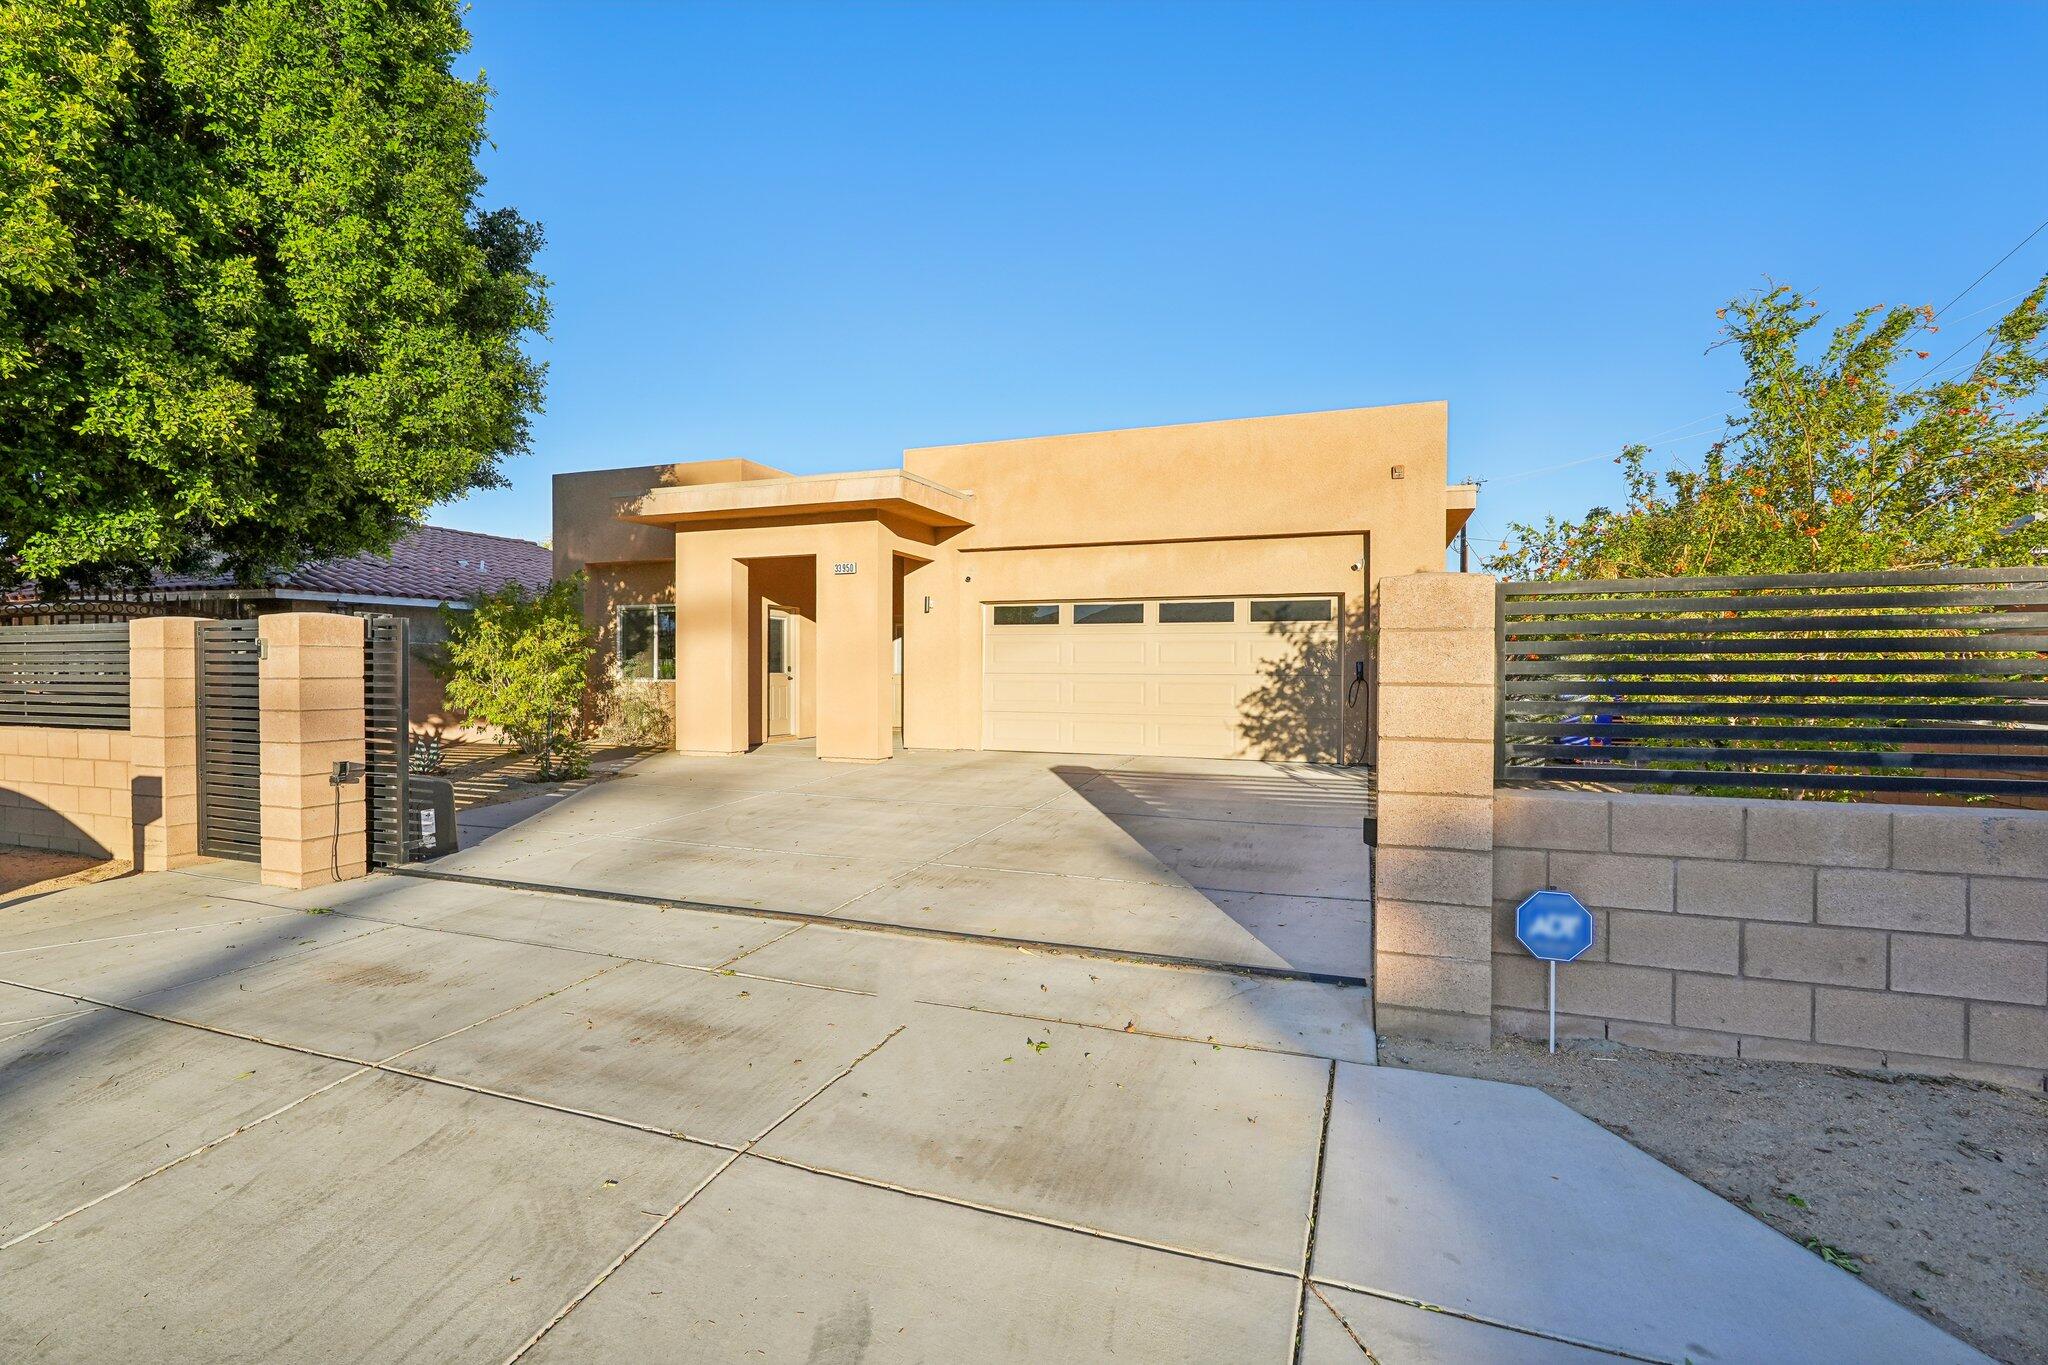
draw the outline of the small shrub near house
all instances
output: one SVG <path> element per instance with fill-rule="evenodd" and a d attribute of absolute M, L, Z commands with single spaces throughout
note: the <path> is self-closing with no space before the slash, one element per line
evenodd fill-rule
<path fill-rule="evenodd" d="M 674 717 L 662 699 L 668 690 L 666 686 L 626 679 L 614 667 L 594 698 L 593 721 L 595 738 L 602 744 L 638 747 L 671 748 L 674 742 Z"/>
<path fill-rule="evenodd" d="M 582 775 L 587 770 L 578 728 L 595 640 L 583 622 L 581 576 L 555 582 L 536 595 L 516 583 L 472 598 L 468 609 L 445 608 L 447 699 L 473 722 L 495 727 L 524 752 L 537 758 L 537 778 L 551 780 Z"/>

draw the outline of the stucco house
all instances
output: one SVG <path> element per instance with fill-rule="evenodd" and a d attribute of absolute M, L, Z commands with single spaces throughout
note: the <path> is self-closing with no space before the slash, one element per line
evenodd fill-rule
<path fill-rule="evenodd" d="M 779 739 L 815 737 L 820 759 L 878 761 L 905 747 L 1367 762 L 1369 754 L 1371 604 L 1380 578 L 1442 568 L 1446 547 L 1475 506 L 1476 488 L 1446 483 L 1446 405 L 1424 403 L 906 450 L 899 468 L 796 477 L 744 458 L 565 473 L 554 478 L 554 572 L 587 574 L 586 608 L 607 657 L 627 679 L 668 693 L 681 751 L 726 755 Z"/>

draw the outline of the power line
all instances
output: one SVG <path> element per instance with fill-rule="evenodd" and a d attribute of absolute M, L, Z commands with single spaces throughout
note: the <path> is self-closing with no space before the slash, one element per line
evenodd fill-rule
<path fill-rule="evenodd" d="M 2044 230 L 2048 228 L 2048 220 L 2044 220 L 2003 256 L 1974 280 L 1965 289 L 1936 312 L 1934 316 L 1938 317 L 1966 296 L 2008 260 L 2010 259 Z"/>
<path fill-rule="evenodd" d="M 1982 273 L 1967 287 L 1933 316 L 1938 317 L 1968 294 L 2048 227 L 2048 220 L 2044 220 L 2018 243 Z M 1980 338 L 1996 328 L 1999 324 L 1995 322 L 1973 334 L 1942 359 L 1937 361 L 1907 386 L 1906 391 L 1918 389 L 1924 381 Z M 1975 316 L 1981 309 L 1965 316 Z"/>
<path fill-rule="evenodd" d="M 1616 452 L 1603 452 L 1555 465 L 1517 472 L 1491 479 L 1481 479 L 1482 486 L 1499 486 L 1539 477 L 1599 461 L 1618 459 Z M 1673 447 L 1690 445 L 1699 441 L 1711 441 L 1718 434 L 1709 431 L 1690 434 L 1661 446 L 1649 445 L 1644 448 L 1650 452 L 1662 451 L 1668 457 L 1685 461 L 1673 453 Z M 1722 420 L 1723 414 L 1710 419 L 1698 419 L 1683 426 L 1697 425 L 1699 421 Z M 1682 426 L 1668 429 L 1674 431 L 1684 430 Z"/>
<path fill-rule="evenodd" d="M 1500 486 L 1540 477 L 1615 457 L 1614 453 L 1604 452 L 1557 464 L 1481 480 L 1482 484 Z M 2044 220 L 1933 315 L 1938 318 L 1952 308 L 2048 227 L 2048 220 Z M 1940 369 L 1978 338 L 1994 329 L 1998 324 L 1994 322 L 1973 335 L 1908 386 L 1906 391 L 1916 390 L 1928 376 Z M 1724 412 L 1693 419 L 1645 438 L 1650 443 L 1704 423 L 1727 420 Z M 1975 310 L 1962 316 L 1968 318 L 2024 297 L 2028 290 Z M 1682 438 L 1678 444 L 1690 444 L 1712 433 L 1693 433 Z M 1660 448 L 1651 443 L 1646 449 L 1654 451 Z"/>

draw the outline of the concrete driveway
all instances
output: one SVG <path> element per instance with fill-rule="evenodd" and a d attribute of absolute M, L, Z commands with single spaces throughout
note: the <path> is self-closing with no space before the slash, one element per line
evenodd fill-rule
<path fill-rule="evenodd" d="M 810 743 L 791 743 L 717 760 L 663 754 L 562 800 L 485 808 L 465 817 L 465 848 L 434 869 L 513 882 L 809 915 L 1011 941 L 1079 946 L 1134 956 L 1254 968 L 1363 986 L 1370 976 L 1367 860 L 1360 821 L 1369 811 L 1366 774 L 1360 769 L 1205 760 L 907 751 L 883 766 L 820 764 Z"/>
<path fill-rule="evenodd" d="M 0 1360 L 388 1360 L 1241 1361 L 1972 1360 L 1972 1351 L 1534 1090 L 1373 1067 L 1358 988 L 721 913 L 386 876 L 313 893 L 278 894 L 218 866 L 118 880 L 0 907 Z"/>

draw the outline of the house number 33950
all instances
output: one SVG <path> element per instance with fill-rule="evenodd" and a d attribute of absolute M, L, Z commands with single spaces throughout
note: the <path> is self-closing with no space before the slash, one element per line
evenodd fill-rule
<path fill-rule="evenodd" d="M 851 575 L 857 573 L 857 562 L 835 562 L 833 566 L 834 575 Z"/>

